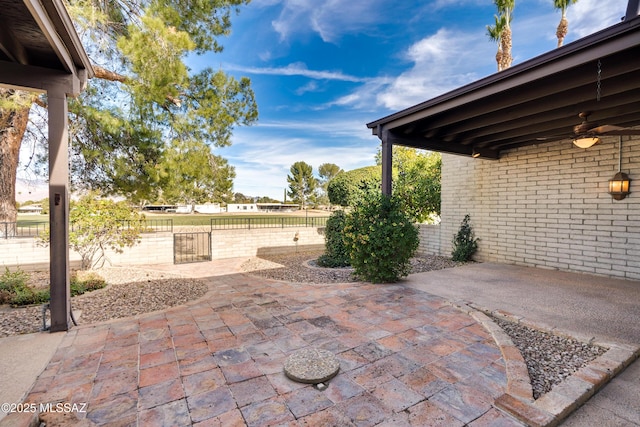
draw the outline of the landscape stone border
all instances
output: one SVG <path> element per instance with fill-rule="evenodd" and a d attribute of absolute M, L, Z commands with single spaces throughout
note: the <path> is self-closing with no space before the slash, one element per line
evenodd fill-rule
<path fill-rule="evenodd" d="M 471 316 L 490 332 L 501 352 L 505 363 L 507 376 L 507 392 L 495 400 L 494 407 L 533 427 L 553 427 L 557 426 L 618 374 L 640 357 L 640 346 L 621 344 L 596 342 L 592 339 L 577 338 L 584 341 L 607 348 L 606 352 L 592 361 L 536 400 L 533 399 L 533 391 L 526 365 L 520 352 L 511 339 L 487 314 L 498 317 L 546 332 L 567 336 L 554 328 L 545 328 L 526 319 L 501 310 L 488 310 L 464 301 L 457 301 L 448 303 Z"/>

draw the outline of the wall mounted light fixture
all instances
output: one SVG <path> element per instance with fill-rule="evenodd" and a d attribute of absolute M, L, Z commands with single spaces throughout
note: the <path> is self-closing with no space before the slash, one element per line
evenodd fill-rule
<path fill-rule="evenodd" d="M 575 145 L 580 148 L 586 149 L 600 142 L 600 139 L 597 137 L 580 137 L 582 138 L 577 138 L 573 140 L 574 145 Z"/>
<path fill-rule="evenodd" d="M 618 171 L 613 178 L 609 180 L 609 193 L 614 200 L 621 200 L 625 198 L 630 192 L 630 184 L 631 180 L 627 174 L 621 172 L 622 141 L 622 137 L 620 135 L 619 140 L 619 158 Z"/>

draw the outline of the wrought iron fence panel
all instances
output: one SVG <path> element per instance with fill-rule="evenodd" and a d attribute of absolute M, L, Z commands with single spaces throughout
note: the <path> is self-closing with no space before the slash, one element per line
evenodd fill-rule
<path fill-rule="evenodd" d="M 211 261 L 212 260 L 211 239 L 211 232 L 197 232 L 195 233 L 174 233 L 174 264 L 178 264 Z"/>
<path fill-rule="evenodd" d="M 27 237 L 36 237 L 38 236 L 49 228 L 49 222 L 41 222 L 25 224 L 19 224 L 16 222 L 0 222 L 0 238 L 5 239 Z"/>
<path fill-rule="evenodd" d="M 211 230 L 242 229 L 273 228 L 302 227 L 325 227 L 328 217 L 325 216 L 321 217 L 267 217 L 245 218 L 211 218 Z"/>
<path fill-rule="evenodd" d="M 37 237 L 49 229 L 49 222 L 38 222 L 22 224 L 15 222 L 0 222 L 0 239 L 24 238 L 33 237 Z M 129 229 L 141 225 L 141 233 L 165 232 L 173 232 L 173 219 L 146 219 L 138 222 L 134 221 L 120 221 L 120 229 Z M 69 227 L 71 231 L 77 231 L 78 229 L 74 223 L 70 223 Z"/>

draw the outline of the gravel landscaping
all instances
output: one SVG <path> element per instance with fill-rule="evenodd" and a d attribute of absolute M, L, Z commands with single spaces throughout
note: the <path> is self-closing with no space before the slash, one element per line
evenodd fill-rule
<path fill-rule="evenodd" d="M 533 329 L 526 326 L 502 319 L 493 317 L 492 320 L 502 328 L 509 336 L 524 358 L 531 381 L 534 399 L 538 398 L 552 389 L 553 386 L 560 383 L 579 369 L 605 352 L 605 348 Z"/>
<path fill-rule="evenodd" d="M 81 311 L 79 323 L 86 324 L 126 317 L 167 308 L 199 298 L 207 292 L 208 286 L 199 280 L 185 278 L 168 273 L 131 268 L 103 268 L 97 272 L 108 282 L 107 288 L 71 298 L 74 312 Z M 583 366 L 603 353 L 606 349 L 567 338 L 546 333 L 503 319 L 493 320 L 509 335 L 522 354 L 527 365 L 535 398 L 539 397 Z M 341 283 L 357 281 L 351 268 L 319 268 L 314 261 L 321 253 L 302 252 L 290 255 L 273 256 L 248 259 L 241 267 L 243 272 L 265 278 L 296 283 Z M 0 337 L 35 332 L 42 330 L 42 305 L 22 308 L 0 307 Z M 412 259 L 412 273 L 456 267 L 461 264 L 444 257 L 430 256 Z M 48 272 L 32 275 L 32 282 L 48 284 Z"/>
<path fill-rule="evenodd" d="M 104 278 L 108 284 L 106 288 L 71 298 L 71 305 L 74 312 L 81 312 L 80 318 L 75 320 L 80 324 L 88 324 L 113 319 L 127 317 L 172 307 L 203 296 L 208 290 L 208 286 L 199 280 L 183 278 L 177 275 L 133 268 L 118 268 L 112 267 L 98 270 L 98 274 Z M 0 306 L 0 337 L 42 331 L 42 305 L 19 308 L 12 308 L 8 306 Z M 39 272 L 32 275 L 30 284 L 37 286 L 48 285 L 49 281 L 48 272 Z"/>

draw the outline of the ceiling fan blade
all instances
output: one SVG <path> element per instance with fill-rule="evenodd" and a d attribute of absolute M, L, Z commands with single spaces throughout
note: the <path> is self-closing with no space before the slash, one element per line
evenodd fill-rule
<path fill-rule="evenodd" d="M 618 135 L 623 136 L 640 135 L 640 129 L 636 129 L 624 128 L 626 129 L 615 131 L 610 131 L 605 133 L 604 135 Z"/>
<path fill-rule="evenodd" d="M 640 129 L 634 129 L 611 125 L 603 125 L 591 129 L 587 132 L 599 135 L 640 135 Z"/>

